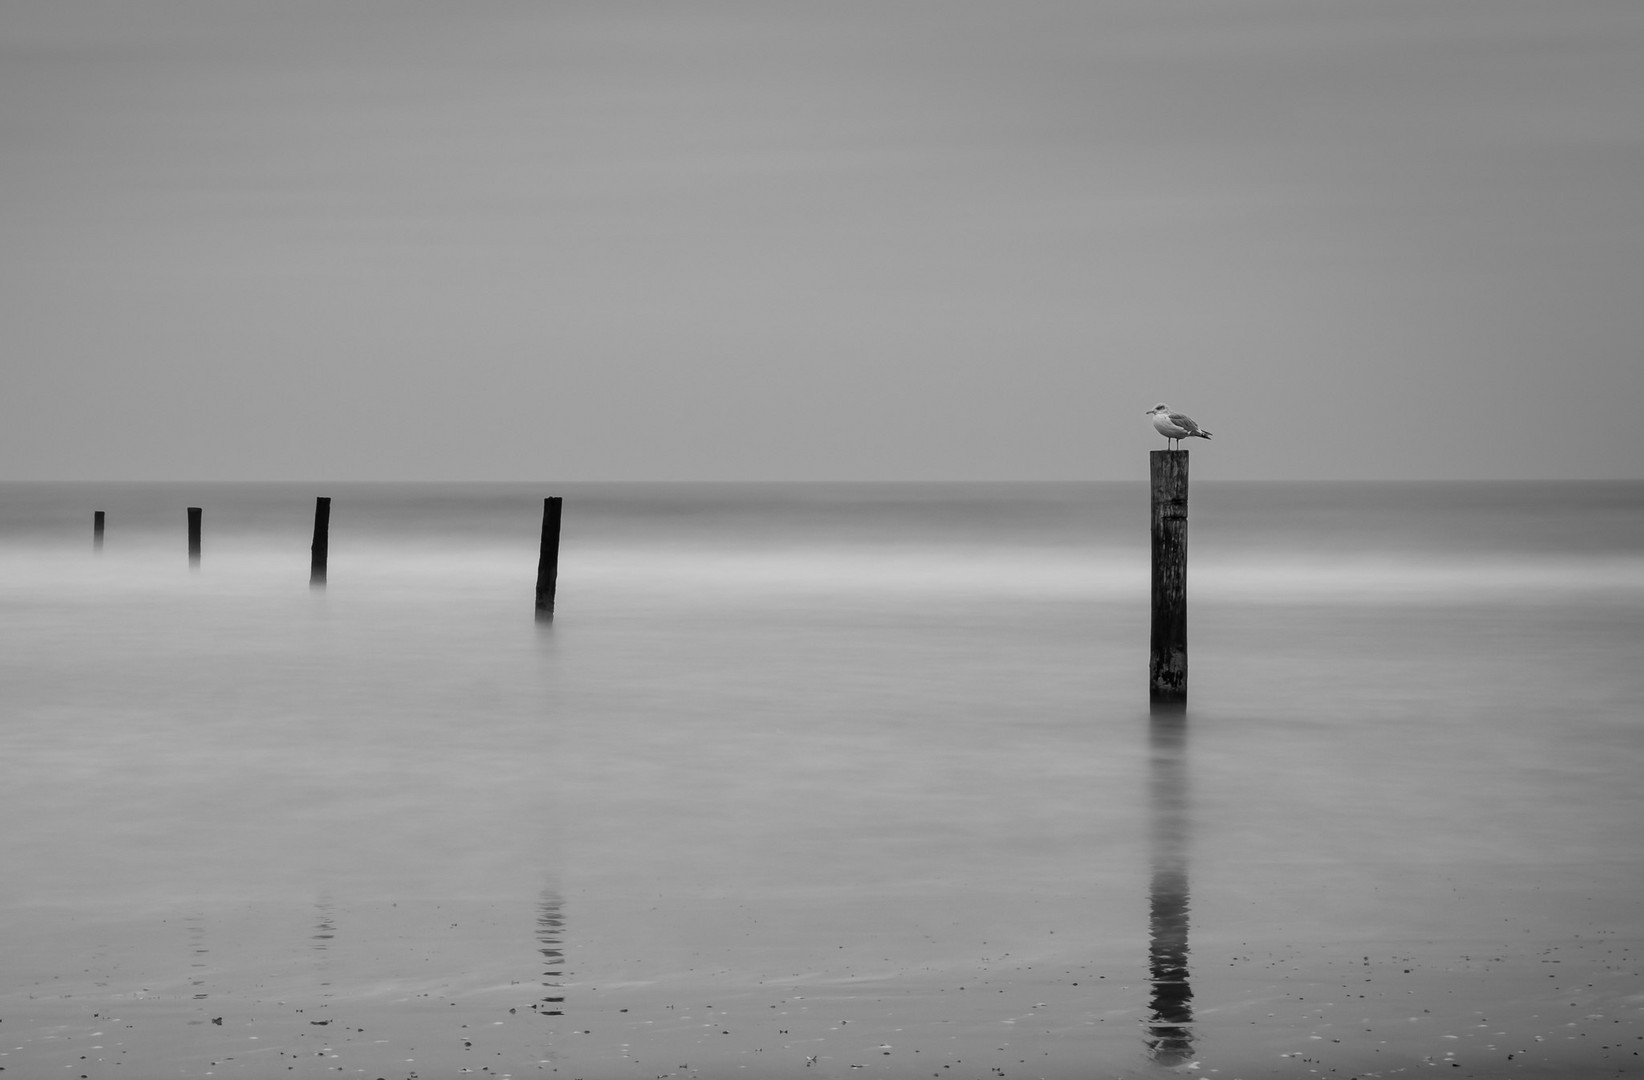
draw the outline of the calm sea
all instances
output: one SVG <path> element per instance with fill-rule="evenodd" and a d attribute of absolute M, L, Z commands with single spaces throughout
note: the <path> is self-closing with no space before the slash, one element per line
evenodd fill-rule
<path fill-rule="evenodd" d="M 1148 493 L 1142 484 L 948 485 L 20 484 L 0 485 L 0 1061 L 17 1076 L 530 1075 L 1130 1076 L 1170 1067 L 1230 1078 L 1443 1066 L 1448 1075 L 1627 1075 L 1644 1041 L 1644 484 L 1196 484 L 1190 515 L 1190 708 L 1184 719 L 1147 714 Z M 565 497 L 557 619 L 532 619 L 542 496 Z M 308 552 L 315 495 L 332 497 L 328 586 L 309 588 Z M 204 508 L 202 561 L 188 565 L 187 506 Z M 93 510 L 108 514 L 103 549 L 92 549 Z"/>

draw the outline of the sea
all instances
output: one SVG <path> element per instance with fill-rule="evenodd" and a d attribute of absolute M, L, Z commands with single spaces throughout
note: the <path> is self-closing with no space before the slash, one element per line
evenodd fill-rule
<path fill-rule="evenodd" d="M 1187 710 L 1149 709 L 1149 494 L 1146 484 L 0 483 L 0 1068 L 16 1077 L 287 1077 L 1108 1077 L 1644 1076 L 1644 483 L 1199 483 L 1189 495 Z M 555 612 L 540 619 L 534 604 L 545 497 L 564 499 Z M 315 502 L 330 498 L 328 575 L 310 582 Z M 187 552 L 187 508 L 203 512 L 198 563 Z"/>

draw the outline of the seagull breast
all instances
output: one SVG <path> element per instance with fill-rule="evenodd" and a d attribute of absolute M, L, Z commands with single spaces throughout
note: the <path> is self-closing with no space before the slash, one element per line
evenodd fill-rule
<path fill-rule="evenodd" d="M 1188 436 L 1196 427 L 1191 420 L 1178 414 L 1162 413 L 1154 413 L 1153 420 L 1153 425 L 1159 433 L 1171 439 L 1176 439 Z M 1183 426 L 1177 423 L 1178 419 L 1185 422 L 1187 426 Z"/>

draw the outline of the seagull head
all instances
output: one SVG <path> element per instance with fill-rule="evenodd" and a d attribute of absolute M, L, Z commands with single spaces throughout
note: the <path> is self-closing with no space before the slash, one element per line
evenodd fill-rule
<path fill-rule="evenodd" d="M 1169 414 L 1170 410 L 1169 406 L 1163 403 L 1159 403 L 1154 407 L 1143 415 L 1153 415 L 1163 413 Z"/>

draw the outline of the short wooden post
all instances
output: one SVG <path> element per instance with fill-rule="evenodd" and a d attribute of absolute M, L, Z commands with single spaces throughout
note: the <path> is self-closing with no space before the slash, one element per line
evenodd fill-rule
<path fill-rule="evenodd" d="M 201 530 L 202 508 L 190 506 L 187 510 L 188 526 L 188 543 L 189 559 L 191 567 L 198 568 L 201 558 Z"/>
<path fill-rule="evenodd" d="M 311 549 L 311 587 L 325 587 L 327 574 L 329 515 L 331 501 L 329 497 L 316 497 L 313 538 Z"/>
<path fill-rule="evenodd" d="M 1150 452 L 1152 507 L 1152 603 L 1150 665 L 1150 703 L 1166 706 L 1185 706 L 1187 694 L 1186 569 L 1188 494 L 1188 451 L 1179 450 L 1155 450 Z"/>
<path fill-rule="evenodd" d="M 105 512 L 97 509 L 94 513 L 94 551 L 99 552 L 103 549 L 105 528 Z"/>
<path fill-rule="evenodd" d="M 557 582 L 557 569 L 562 506 L 562 497 L 547 497 L 544 501 L 535 605 L 537 619 L 541 621 L 551 621 L 554 613 Z"/>

